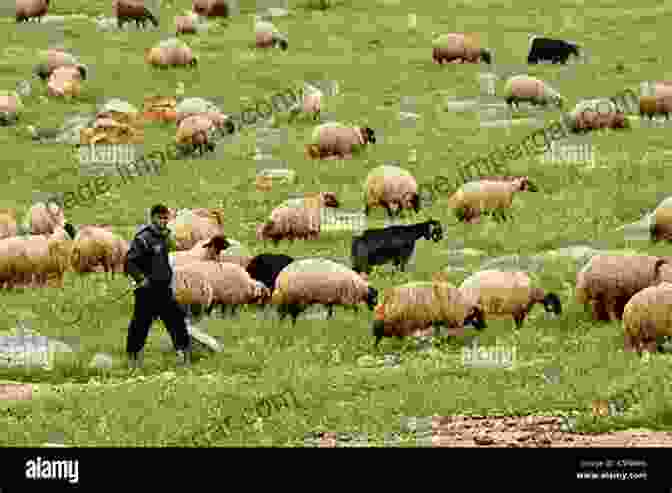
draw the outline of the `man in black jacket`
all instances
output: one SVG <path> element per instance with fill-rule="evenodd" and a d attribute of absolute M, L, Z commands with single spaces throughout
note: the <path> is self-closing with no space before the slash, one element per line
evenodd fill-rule
<path fill-rule="evenodd" d="M 129 363 L 132 368 L 139 368 L 142 364 L 142 352 L 152 323 L 157 317 L 161 318 L 169 332 L 178 356 L 178 365 L 189 365 L 191 361 L 191 338 L 187 330 L 185 319 L 185 313 L 175 299 L 171 284 L 173 274 L 168 255 L 169 247 L 168 240 L 170 232 L 167 227 L 169 219 L 168 207 L 158 204 L 151 209 L 151 224 L 142 227 L 136 234 L 130 246 L 126 262 L 126 273 L 132 277 L 137 287 L 134 292 L 135 301 L 133 317 L 129 325 L 127 344 L 127 352 L 129 356 Z"/>

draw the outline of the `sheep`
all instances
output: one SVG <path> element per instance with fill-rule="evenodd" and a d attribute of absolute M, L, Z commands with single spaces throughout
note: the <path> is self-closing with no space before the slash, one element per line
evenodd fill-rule
<path fill-rule="evenodd" d="M 201 240 L 189 250 L 172 252 L 168 255 L 175 257 L 175 265 L 198 261 L 207 261 L 218 262 L 220 253 L 231 245 L 227 239 L 222 235 L 217 235 L 208 240 Z"/>
<path fill-rule="evenodd" d="M 357 126 L 351 127 L 335 122 L 329 122 L 320 125 L 315 128 L 312 134 L 312 143 L 306 146 L 306 151 L 309 158 L 314 159 L 349 159 L 353 157 L 353 152 L 357 152 L 364 148 L 369 142 L 376 144 L 375 131 L 368 127 L 363 127 Z"/>
<path fill-rule="evenodd" d="M 63 66 L 54 70 L 50 75 L 47 86 L 49 96 L 68 97 L 78 97 L 81 92 L 81 82 L 86 71 L 80 66 Z"/>
<path fill-rule="evenodd" d="M 532 286 L 532 281 L 527 273 L 520 271 L 516 272 L 495 270 L 480 271 L 465 279 L 459 287 L 462 292 L 481 306 L 484 310 L 488 319 L 492 317 L 512 316 L 517 329 L 521 328 L 526 317 L 535 303 L 543 304 L 546 312 L 556 315 L 561 315 L 562 307 L 559 297 L 553 293 L 547 293 L 541 288 Z"/>
<path fill-rule="evenodd" d="M 0 209 L 0 240 L 3 239 L 17 236 L 18 228 L 16 218 L 16 212 L 12 209 Z"/>
<path fill-rule="evenodd" d="M 179 123 L 175 140 L 176 144 L 189 152 L 194 152 L 197 148 L 201 156 L 206 152 L 213 152 L 215 148 L 215 144 L 209 138 L 214 128 L 214 123 L 208 118 L 198 115 L 186 118 Z"/>
<path fill-rule="evenodd" d="M 443 239 L 443 230 L 439 221 L 431 220 L 411 225 L 400 225 L 390 226 L 383 229 L 367 229 L 361 235 L 353 237 L 351 247 L 351 258 L 354 272 L 370 274 L 372 265 L 380 265 L 392 261 L 403 272 L 414 250 L 416 241 L 421 238 L 438 242 Z"/>
<path fill-rule="evenodd" d="M 650 216 L 651 220 L 650 227 L 651 239 L 654 244 L 662 240 L 672 242 L 672 197 L 669 197 L 661 202 L 651 214 Z"/>
<path fill-rule="evenodd" d="M 275 288 L 275 282 L 281 271 L 295 260 L 294 258 L 283 254 L 261 254 L 252 258 L 246 269 L 248 273 L 252 278 L 261 282 L 271 290 L 271 296 Z"/>
<path fill-rule="evenodd" d="M 672 97 L 644 96 L 645 95 L 639 97 L 639 113 L 641 118 L 647 117 L 651 119 L 658 115 L 664 115 L 667 121 L 670 115 L 672 111 Z"/>
<path fill-rule="evenodd" d="M 15 124 L 18 120 L 18 117 L 24 106 L 17 92 L 15 91 L 0 91 L 0 126 L 7 126 Z"/>
<path fill-rule="evenodd" d="M 46 286 L 50 275 L 55 273 L 57 284 L 62 289 L 64 273 L 69 269 L 69 261 L 72 245 L 72 238 L 70 234 L 72 226 L 68 224 L 68 228 L 59 227 L 50 235 L 33 235 L 21 238 L 23 243 L 20 257 L 15 264 L 17 279 L 27 281 L 32 279 L 34 286 Z"/>
<path fill-rule="evenodd" d="M 346 267 L 336 264 L 336 268 L 331 268 L 323 262 L 317 264 L 321 269 L 305 271 L 301 268 L 307 264 L 303 261 L 290 264 L 277 276 L 271 301 L 272 304 L 277 306 L 281 321 L 290 313 L 294 325 L 299 314 L 303 312 L 308 305 L 319 304 L 327 306 L 329 318 L 333 316 L 333 305 L 357 305 L 365 302 L 371 311 L 377 303 L 378 291 L 359 275 Z"/>
<path fill-rule="evenodd" d="M 479 59 L 489 65 L 492 63 L 492 56 L 489 50 L 480 48 L 480 44 L 476 36 L 462 33 L 449 33 L 440 36 L 432 41 L 433 48 L 432 57 L 434 62 L 441 65 L 444 61 L 448 62 L 455 61 L 462 63 L 478 63 Z"/>
<path fill-rule="evenodd" d="M 255 23 L 255 46 L 258 48 L 266 48 L 279 46 L 285 52 L 288 48 L 287 36 L 279 32 L 273 23 L 264 20 L 260 20 Z"/>
<path fill-rule="evenodd" d="M 670 310 L 672 303 L 672 284 L 668 282 L 663 282 L 657 285 L 645 288 L 633 295 L 624 307 L 623 315 L 624 341 L 624 349 L 628 352 L 637 351 L 640 356 L 643 350 L 650 352 L 658 351 L 663 352 L 659 340 L 666 336 L 672 336 L 672 318 Z"/>
<path fill-rule="evenodd" d="M 0 287 L 7 289 L 11 289 L 18 285 L 23 285 L 27 284 L 29 279 L 32 275 L 28 276 L 29 268 L 20 269 L 18 265 L 22 257 L 23 247 L 26 237 L 14 236 L 0 240 Z M 21 276 L 19 273 L 21 270 Z"/>
<path fill-rule="evenodd" d="M 523 191 L 537 192 L 538 188 L 526 177 L 519 177 L 513 180 L 499 181 L 487 181 L 483 180 L 468 182 L 462 185 L 449 199 L 447 204 L 448 208 L 453 209 L 459 220 L 469 223 L 478 223 L 482 213 L 490 213 L 498 220 L 506 220 L 506 211 L 512 207 L 514 192 Z"/>
<path fill-rule="evenodd" d="M 318 121 L 320 118 L 322 106 L 322 98 L 324 97 L 324 93 L 319 89 L 305 82 L 304 86 L 303 95 L 301 104 L 295 106 L 290 109 L 290 115 L 289 122 L 293 121 L 296 116 L 300 115 L 305 115 L 312 116 L 313 121 Z"/>
<path fill-rule="evenodd" d="M 203 17 L 221 17 L 228 18 L 231 14 L 229 5 L 227 0 L 193 0 L 193 11 Z"/>
<path fill-rule="evenodd" d="M 480 330 L 487 328 L 483 309 L 450 283 L 437 281 L 429 282 L 414 282 L 386 290 L 384 294 L 384 302 L 375 307 L 375 318 L 372 324 L 372 331 L 375 338 L 374 350 L 382 338 L 395 336 L 400 339 L 405 336 L 420 335 L 428 335 L 427 330 L 433 325 L 444 325 L 448 327 L 447 336 L 463 335 L 465 324 Z"/>
<path fill-rule="evenodd" d="M 593 319 L 603 321 L 607 320 L 612 321 L 621 319 L 625 305 L 634 294 L 643 289 L 663 281 L 672 281 L 672 265 L 667 258 L 633 255 L 624 256 L 612 255 L 595 255 L 577 274 L 575 295 L 577 303 L 586 307 L 591 304 Z"/>
<path fill-rule="evenodd" d="M 155 27 L 159 27 L 159 21 L 143 4 L 143 0 L 113 0 L 113 8 L 117 22 L 118 29 L 122 29 L 125 22 L 135 21 L 137 27 L 140 28 L 140 24 L 144 28 L 148 19 Z"/>
<path fill-rule="evenodd" d="M 517 109 L 520 101 L 527 101 L 535 105 L 540 105 L 545 106 L 550 103 L 555 104 L 558 108 L 562 108 L 565 102 L 565 98 L 559 93 L 541 80 L 527 75 L 515 75 L 506 80 L 504 91 L 504 97 L 508 105 L 513 109 L 514 103 Z"/>
<path fill-rule="evenodd" d="M 188 210 L 184 210 L 179 213 L 176 218 L 168 223 L 168 228 L 174 232 L 177 251 L 188 250 L 195 246 L 199 241 L 208 240 L 214 236 L 220 235 L 224 235 L 223 226 L 223 212 L 218 210 L 202 211 L 198 213 Z"/>
<path fill-rule="evenodd" d="M 50 235 L 54 233 L 57 227 L 64 227 L 66 222 L 62 207 L 54 202 L 49 202 L 48 207 L 42 202 L 38 202 L 31 206 L 24 220 L 23 226 L 23 230 L 29 232 L 34 235 L 42 234 L 46 234 Z"/>
<path fill-rule="evenodd" d="M 335 194 L 331 192 L 324 192 L 319 194 L 308 195 L 297 204 L 282 204 L 273 210 L 268 221 L 258 226 L 256 235 L 257 239 L 265 241 L 271 239 L 276 246 L 282 238 L 293 242 L 295 238 L 301 239 L 318 240 L 321 229 L 321 214 L 324 207 L 338 208 L 339 204 Z"/>
<path fill-rule="evenodd" d="M 417 214 L 420 209 L 420 199 L 416 180 L 407 170 L 394 166 L 381 166 L 372 170 L 368 175 L 365 182 L 365 215 L 368 216 L 371 209 L 380 205 L 386 209 L 391 220 L 394 216 L 394 208 L 399 216 L 404 209 L 413 209 Z"/>
<path fill-rule="evenodd" d="M 238 265 L 246 270 L 253 257 L 247 249 L 241 245 L 232 244 L 230 247 L 220 252 L 218 259 L 219 262 L 226 263 L 232 263 Z"/>
<path fill-rule="evenodd" d="M 568 122 L 573 132 L 578 132 L 604 128 L 617 129 L 627 129 L 631 128 L 628 118 L 623 112 L 618 111 L 616 104 L 612 101 L 605 99 L 593 99 L 579 102 L 572 111 L 568 114 Z M 603 112 L 600 107 L 606 105 L 609 109 L 607 112 Z"/>
<path fill-rule="evenodd" d="M 35 17 L 40 24 L 42 19 L 47 13 L 49 8 L 50 0 L 16 0 L 16 23 L 24 22 L 28 22 Z"/>
<path fill-rule="evenodd" d="M 164 68 L 169 67 L 183 66 L 196 67 L 198 64 L 198 59 L 193 53 L 190 47 L 182 41 L 176 38 L 172 38 L 160 42 L 152 48 L 145 49 L 145 61 L 152 66 Z"/>
<path fill-rule="evenodd" d="M 176 29 L 176 35 L 187 34 L 196 34 L 197 30 L 198 20 L 196 15 L 187 15 L 183 16 L 175 16 L 174 20 Z"/>
<path fill-rule="evenodd" d="M 541 61 L 548 60 L 555 64 L 559 63 L 566 64 L 570 55 L 580 57 L 581 46 L 564 40 L 533 36 L 530 41 L 530 50 L 527 59 L 527 64 L 536 64 Z"/>
<path fill-rule="evenodd" d="M 193 268 L 194 262 L 182 265 L 175 265 L 173 269 L 173 274 L 171 282 L 171 287 L 174 293 L 174 297 L 178 304 L 185 306 L 195 305 L 209 307 L 213 304 L 214 298 L 214 290 L 206 274 L 200 270 Z"/>
<path fill-rule="evenodd" d="M 115 273 L 124 272 L 124 265 L 129 248 L 129 242 L 109 230 L 91 226 L 81 227 L 74 239 L 70 261 L 73 271 L 80 273 L 87 273 L 94 272 L 96 267 L 102 265 L 104 272 L 109 273 L 113 277 Z"/>
<path fill-rule="evenodd" d="M 87 77 L 87 69 L 86 65 L 81 64 L 77 58 L 70 53 L 56 49 L 50 49 L 40 54 L 43 61 L 34 66 L 33 71 L 34 75 L 45 81 L 47 81 L 55 69 L 65 66 L 72 66 L 81 67 L 80 72 L 84 81 Z"/>

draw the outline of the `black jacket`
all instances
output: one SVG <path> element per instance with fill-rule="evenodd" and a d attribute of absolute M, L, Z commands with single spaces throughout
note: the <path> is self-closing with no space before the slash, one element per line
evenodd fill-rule
<path fill-rule="evenodd" d="M 126 264 L 126 273 L 132 277 L 136 282 L 142 282 L 143 278 L 147 278 L 151 284 L 163 284 L 170 283 L 172 276 L 172 269 L 169 262 L 169 242 L 168 238 L 160 234 L 152 224 L 142 227 L 136 234 L 129 248 Z"/>

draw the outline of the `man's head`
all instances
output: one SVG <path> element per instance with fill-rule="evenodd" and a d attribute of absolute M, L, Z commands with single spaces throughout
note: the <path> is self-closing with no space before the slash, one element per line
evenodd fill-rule
<path fill-rule="evenodd" d="M 151 208 L 150 212 L 152 224 L 160 230 L 158 231 L 164 232 L 164 233 L 168 231 L 167 225 L 169 221 L 169 210 L 166 206 L 161 204 L 157 204 Z"/>

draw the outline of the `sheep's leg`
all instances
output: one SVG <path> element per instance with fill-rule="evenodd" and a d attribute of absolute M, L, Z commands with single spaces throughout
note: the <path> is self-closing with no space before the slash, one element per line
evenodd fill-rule
<path fill-rule="evenodd" d="M 383 205 L 386 210 L 388 215 L 391 220 L 394 219 L 394 215 L 389 203 L 385 202 L 384 201 Z"/>
<path fill-rule="evenodd" d="M 236 305 L 230 305 L 231 315 L 233 317 L 237 315 L 238 307 L 240 306 Z"/>
<path fill-rule="evenodd" d="M 619 320 L 618 314 L 617 311 L 617 301 L 612 299 L 609 299 L 606 304 L 606 308 L 610 322 L 615 322 Z"/>
<path fill-rule="evenodd" d="M 526 313 L 517 313 L 513 315 L 514 321 L 516 325 L 516 329 L 519 330 L 521 329 L 524 321 L 526 317 Z"/>
<path fill-rule="evenodd" d="M 624 341 L 624 351 L 627 352 L 632 352 L 636 350 L 636 339 L 633 337 L 626 331 Z"/>
<path fill-rule="evenodd" d="M 333 318 L 333 304 L 329 304 L 327 305 L 328 311 L 328 317 L 326 318 Z"/>

